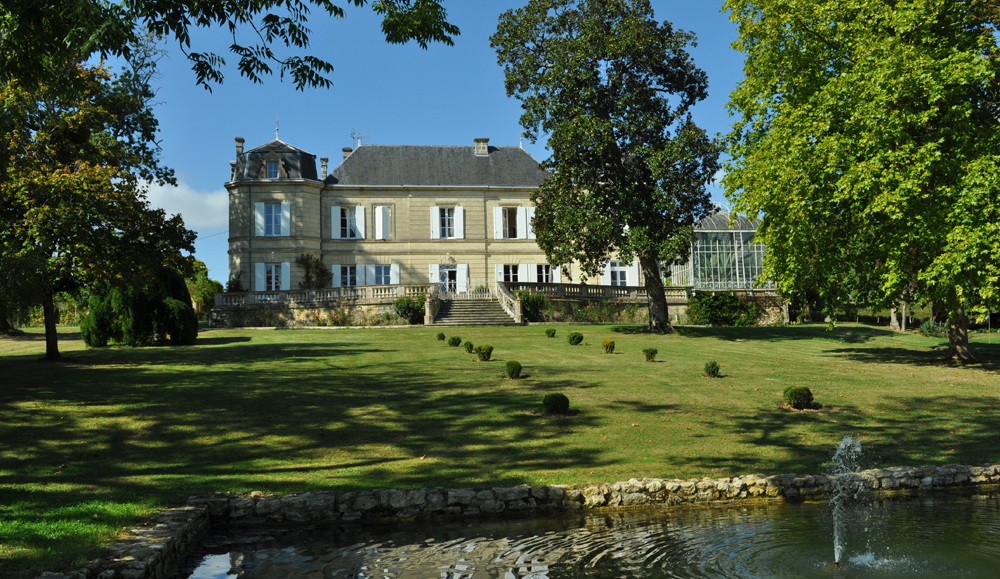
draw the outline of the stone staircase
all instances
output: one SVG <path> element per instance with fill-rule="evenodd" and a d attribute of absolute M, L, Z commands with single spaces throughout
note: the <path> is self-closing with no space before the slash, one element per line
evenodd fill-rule
<path fill-rule="evenodd" d="M 471 325 L 516 325 L 513 319 L 503 309 L 499 302 L 494 299 L 486 298 L 475 298 L 473 299 L 442 300 L 434 325 L 450 326 Z"/>

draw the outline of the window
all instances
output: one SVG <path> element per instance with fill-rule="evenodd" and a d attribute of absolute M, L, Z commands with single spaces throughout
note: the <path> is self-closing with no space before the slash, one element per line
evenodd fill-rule
<path fill-rule="evenodd" d="M 388 206 L 375 206 L 374 210 L 375 226 L 375 239 L 380 240 L 385 240 L 392 239 L 391 228 L 391 208 Z"/>
<path fill-rule="evenodd" d="M 358 285 L 357 272 L 357 265 L 340 265 L 340 287 L 352 287 Z"/>
<path fill-rule="evenodd" d="M 455 207 L 441 207 L 439 214 L 440 224 L 439 229 L 441 238 L 455 238 Z"/>
<path fill-rule="evenodd" d="M 624 286 L 628 285 L 628 277 L 627 273 L 628 269 L 628 264 L 617 262 L 609 262 L 609 272 L 610 280 L 609 285 L 614 286 Z"/>
<path fill-rule="evenodd" d="M 507 239 L 514 239 L 518 238 L 518 207 L 502 207 L 502 225 L 503 237 Z"/>
<path fill-rule="evenodd" d="M 281 269 L 282 268 L 280 263 L 265 263 L 265 291 L 279 291 L 282 287 Z"/>
<path fill-rule="evenodd" d="M 279 165 L 278 161 L 267 161 L 266 166 L 266 179 L 275 179 L 279 178 Z"/>
<path fill-rule="evenodd" d="M 356 239 L 360 237 L 357 225 L 356 210 L 354 207 L 340 207 L 340 239 Z"/>
<path fill-rule="evenodd" d="M 374 278 L 370 281 L 375 285 L 391 285 L 391 265 L 375 265 L 373 269 L 374 273 Z"/>
<path fill-rule="evenodd" d="M 264 236 L 278 236 L 282 235 L 282 204 L 278 203 L 264 203 Z"/>
<path fill-rule="evenodd" d="M 519 283 L 519 265 L 515 264 L 503 264 L 503 272 L 502 281 L 509 283 Z"/>
<path fill-rule="evenodd" d="M 538 283 L 552 283 L 552 273 L 551 266 L 547 264 L 537 264 L 536 267 L 536 278 Z"/>

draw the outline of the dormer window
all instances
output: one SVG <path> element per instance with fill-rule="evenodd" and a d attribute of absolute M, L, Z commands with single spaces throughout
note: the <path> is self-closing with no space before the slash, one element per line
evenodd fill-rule
<path fill-rule="evenodd" d="M 489 138 L 481 137 L 474 139 L 474 156 L 489 156 Z"/>
<path fill-rule="evenodd" d="M 266 161 L 266 179 L 279 179 L 279 165 L 278 161 Z"/>

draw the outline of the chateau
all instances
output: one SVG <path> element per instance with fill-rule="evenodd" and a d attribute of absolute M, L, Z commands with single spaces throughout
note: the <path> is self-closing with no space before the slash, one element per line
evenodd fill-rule
<path fill-rule="evenodd" d="M 531 194 L 547 176 L 536 160 L 519 147 L 492 147 L 487 138 L 477 138 L 468 146 L 359 145 L 356 149 L 344 148 L 341 163 L 328 174 L 329 158 L 321 158 L 318 174 L 315 155 L 278 140 L 244 151 L 244 138 L 236 137 L 236 156 L 226 188 L 229 194 L 229 276 L 250 292 L 298 290 L 304 274 L 294 262 L 302 253 L 317 256 L 332 273 L 332 288 L 438 284 L 442 293 L 459 295 L 475 290 L 495 289 L 497 282 L 556 284 L 580 279 L 574 265 L 563 271 L 548 262 L 534 240 Z M 638 265 L 612 262 L 605 267 L 600 286 L 641 286 Z"/>

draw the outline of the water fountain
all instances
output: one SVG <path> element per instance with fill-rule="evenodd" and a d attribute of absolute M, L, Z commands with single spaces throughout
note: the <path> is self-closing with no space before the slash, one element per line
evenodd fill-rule
<path fill-rule="evenodd" d="M 849 510 L 852 504 L 856 504 L 861 495 L 867 490 L 863 480 L 856 475 L 860 470 L 861 441 L 849 436 L 845 436 L 835 450 L 832 460 L 830 502 L 832 512 L 833 528 L 834 565 L 839 567 L 842 559 L 845 541 L 845 531 L 850 518 Z"/>

